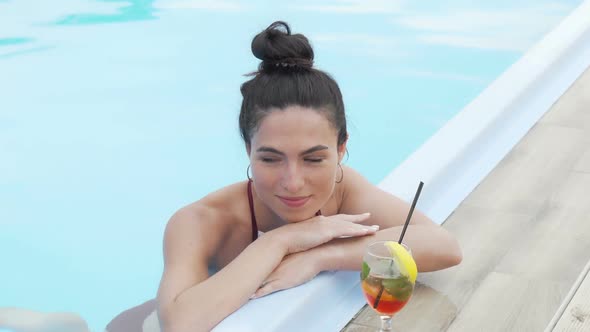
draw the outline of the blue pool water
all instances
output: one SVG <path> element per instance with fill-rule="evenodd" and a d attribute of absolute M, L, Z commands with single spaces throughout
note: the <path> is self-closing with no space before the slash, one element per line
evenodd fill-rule
<path fill-rule="evenodd" d="M 294 32 L 306 33 L 315 47 L 317 66 L 331 73 L 341 85 L 349 118 L 349 163 L 376 184 L 579 4 L 579 0 L 560 1 L 499 1 L 475 5 L 465 1 L 423 1 L 416 3 L 396 1 L 292 1 L 283 5 L 268 1 L 124 1 L 58 0 L 49 2 L 0 0 L 0 262 L 0 306 L 20 306 L 39 310 L 79 312 L 97 332 L 120 311 L 154 297 L 161 272 L 161 238 L 166 221 L 175 210 L 217 188 L 245 178 L 247 158 L 237 130 L 237 118 L 240 102 L 239 86 L 258 63 L 250 53 L 251 38 L 277 18 L 289 22 Z"/>

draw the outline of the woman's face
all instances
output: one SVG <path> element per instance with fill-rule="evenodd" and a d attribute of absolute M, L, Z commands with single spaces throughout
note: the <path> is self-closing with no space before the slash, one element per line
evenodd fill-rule
<path fill-rule="evenodd" d="M 341 175 L 338 165 L 343 156 L 346 144 L 337 147 L 337 132 L 325 116 L 312 109 L 298 106 L 290 106 L 282 110 L 275 110 L 263 118 L 258 129 L 253 135 L 248 152 L 250 159 L 254 187 L 259 198 L 282 219 L 288 222 L 296 222 L 311 218 L 328 201 L 335 187 L 335 181 L 339 180 Z"/>

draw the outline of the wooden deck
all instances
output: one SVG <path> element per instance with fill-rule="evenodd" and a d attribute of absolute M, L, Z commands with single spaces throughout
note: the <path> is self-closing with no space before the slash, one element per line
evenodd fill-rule
<path fill-rule="evenodd" d="M 555 315 L 553 319 L 547 327 L 545 331 L 547 332 L 570 331 L 590 331 L 590 260 L 584 270 L 570 291 L 570 292 Z"/>
<path fill-rule="evenodd" d="M 394 329 L 401 331 L 544 331 L 560 308 L 570 304 L 560 316 L 554 331 L 590 331 L 590 283 L 589 276 L 570 301 L 568 294 L 590 260 L 590 69 L 588 69 L 552 107 L 545 115 L 462 203 L 442 226 L 457 236 L 464 253 L 462 265 L 442 271 L 420 274 L 415 292 L 409 303 L 394 319 Z M 379 326 L 379 317 L 366 305 L 342 331 L 348 332 L 375 331 Z"/>

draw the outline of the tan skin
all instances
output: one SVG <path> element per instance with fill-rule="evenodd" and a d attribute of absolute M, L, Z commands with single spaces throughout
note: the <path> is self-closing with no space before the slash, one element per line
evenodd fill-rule
<path fill-rule="evenodd" d="M 252 171 L 255 213 L 259 229 L 265 233 L 252 243 L 251 222 L 245 181 L 231 185 L 213 193 L 179 210 L 168 223 L 164 239 L 164 270 L 158 294 L 159 316 L 164 332 L 207 331 L 251 299 L 305 283 L 323 270 L 359 270 L 364 249 L 372 241 L 397 239 L 409 207 L 407 203 L 373 185 L 351 168 L 343 166 L 343 182 L 336 183 L 342 176 L 339 165 L 345 153 L 346 143 L 337 145 L 337 131 L 322 113 L 310 108 L 291 106 L 281 110 L 274 110 L 262 120 L 247 149 Z M 458 264 L 461 260 L 461 251 L 454 237 L 416 210 L 404 240 L 412 249 L 419 271 L 435 271 Z M 291 207 L 281 199 L 303 197 L 307 200 L 302 207 Z M 211 277 L 208 273 L 209 264 L 215 264 L 220 270 Z M 322 217 L 316 217 L 315 212 L 321 209 Z M 378 225 L 380 231 L 369 225 Z"/>

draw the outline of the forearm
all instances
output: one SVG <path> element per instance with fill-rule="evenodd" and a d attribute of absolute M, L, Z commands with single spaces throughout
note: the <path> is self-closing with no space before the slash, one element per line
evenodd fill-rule
<path fill-rule="evenodd" d="M 419 271 L 424 272 L 436 271 L 456 265 L 461 261 L 461 251 L 455 238 L 442 227 L 419 225 L 410 225 L 406 231 L 403 241 L 411 250 Z M 319 261 L 318 265 L 321 270 L 359 270 L 361 266 L 364 252 L 368 244 L 377 241 L 398 240 L 403 227 L 399 226 L 378 231 L 374 235 L 356 238 L 337 239 L 314 249 L 314 254 Z"/>
<path fill-rule="evenodd" d="M 172 307 L 168 310 L 169 314 L 166 324 L 163 323 L 165 332 L 190 331 L 209 331 L 222 320 L 246 303 L 265 279 L 280 263 L 286 253 L 276 240 L 265 234 L 246 248 L 229 264 L 211 277 L 181 293 L 176 299 Z"/>

